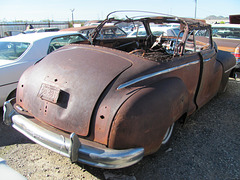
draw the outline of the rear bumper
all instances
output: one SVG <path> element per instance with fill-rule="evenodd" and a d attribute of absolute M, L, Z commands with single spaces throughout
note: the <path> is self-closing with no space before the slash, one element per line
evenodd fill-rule
<path fill-rule="evenodd" d="M 132 165 L 136 163 L 141 160 L 144 154 L 144 148 L 137 148 L 122 150 L 116 150 L 107 148 L 97 147 L 89 145 L 83 141 L 79 140 L 78 136 L 74 132 L 68 137 L 64 136 L 60 133 L 56 133 L 56 131 L 51 130 L 52 126 L 50 129 L 43 126 L 40 124 L 35 122 L 29 117 L 19 113 L 15 110 L 10 100 L 4 103 L 4 114 L 3 119 L 5 124 L 10 125 L 33 141 L 60 154 L 69 158 L 73 162 L 78 162 L 90 165 L 98 168 L 115 169 L 127 167 Z"/>

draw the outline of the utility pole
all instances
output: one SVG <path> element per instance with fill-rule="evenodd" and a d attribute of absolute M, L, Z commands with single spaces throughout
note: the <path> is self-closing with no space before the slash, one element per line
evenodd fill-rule
<path fill-rule="evenodd" d="M 72 26 L 74 23 L 73 13 L 75 9 L 70 9 L 70 10 L 72 13 Z"/>
<path fill-rule="evenodd" d="M 195 0 L 195 14 L 194 18 L 196 19 L 197 7 L 197 0 Z"/>

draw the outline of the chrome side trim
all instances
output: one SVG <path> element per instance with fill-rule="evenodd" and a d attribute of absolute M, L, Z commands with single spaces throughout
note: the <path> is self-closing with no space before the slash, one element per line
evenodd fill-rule
<path fill-rule="evenodd" d="M 80 143 L 79 139 L 75 133 L 72 133 L 69 138 L 46 129 L 39 125 L 35 123 L 26 117 L 18 113 L 13 107 L 10 101 L 4 102 L 4 122 L 8 125 L 10 125 L 33 141 L 60 154 L 69 158 L 73 162 L 79 162 L 87 164 L 98 168 L 115 169 L 127 167 L 132 165 L 136 163 L 142 159 L 144 155 L 144 148 L 135 148 L 122 150 L 118 150 L 107 148 L 101 148 L 84 144 L 84 142 Z"/>
<path fill-rule="evenodd" d="M 202 60 L 205 62 L 207 62 L 211 60 L 211 58 L 210 58 Z"/>
<path fill-rule="evenodd" d="M 17 84 L 19 82 L 17 81 L 15 82 L 13 82 L 5 84 L 0 85 L 0 87 L 6 86 L 14 84 Z"/>
<path fill-rule="evenodd" d="M 233 67 L 232 67 L 224 71 L 224 73 L 228 73 L 230 71 L 235 68 L 239 68 L 240 64 L 239 65 L 236 60 L 236 63 Z"/>
<path fill-rule="evenodd" d="M 236 67 L 236 65 L 230 68 L 231 69 L 225 70 L 225 72 L 223 73 L 227 73 Z"/>
<path fill-rule="evenodd" d="M 117 89 L 118 90 L 123 89 L 121 88 L 125 88 L 134 84 L 150 78 L 152 78 L 156 76 L 171 72 L 177 70 L 178 70 L 185 67 L 196 64 L 200 62 L 198 59 L 197 61 L 195 61 L 188 63 L 178 66 L 171 68 L 170 68 L 160 71 L 153 73 L 143 76 L 140 77 L 129 81 L 120 85 Z"/>

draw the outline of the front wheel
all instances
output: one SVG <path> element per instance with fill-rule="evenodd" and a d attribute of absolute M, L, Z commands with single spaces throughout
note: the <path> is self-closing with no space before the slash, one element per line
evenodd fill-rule
<path fill-rule="evenodd" d="M 164 136 L 162 143 L 162 145 L 164 145 L 168 143 L 170 139 L 173 132 L 174 127 L 175 123 L 173 123 L 167 130 Z"/>

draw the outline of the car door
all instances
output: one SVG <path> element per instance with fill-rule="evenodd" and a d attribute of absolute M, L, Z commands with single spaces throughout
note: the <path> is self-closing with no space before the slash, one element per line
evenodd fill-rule
<path fill-rule="evenodd" d="M 201 107 L 217 94 L 221 81 L 223 72 L 221 64 L 216 60 L 216 51 L 213 46 L 210 30 L 205 29 L 207 30 L 200 30 L 203 31 L 210 31 L 205 33 L 207 35 L 205 36 L 195 36 L 195 50 L 199 53 L 201 61 L 201 65 L 199 82 L 199 86 L 198 91 L 196 94 L 196 103 L 199 109 Z"/>

